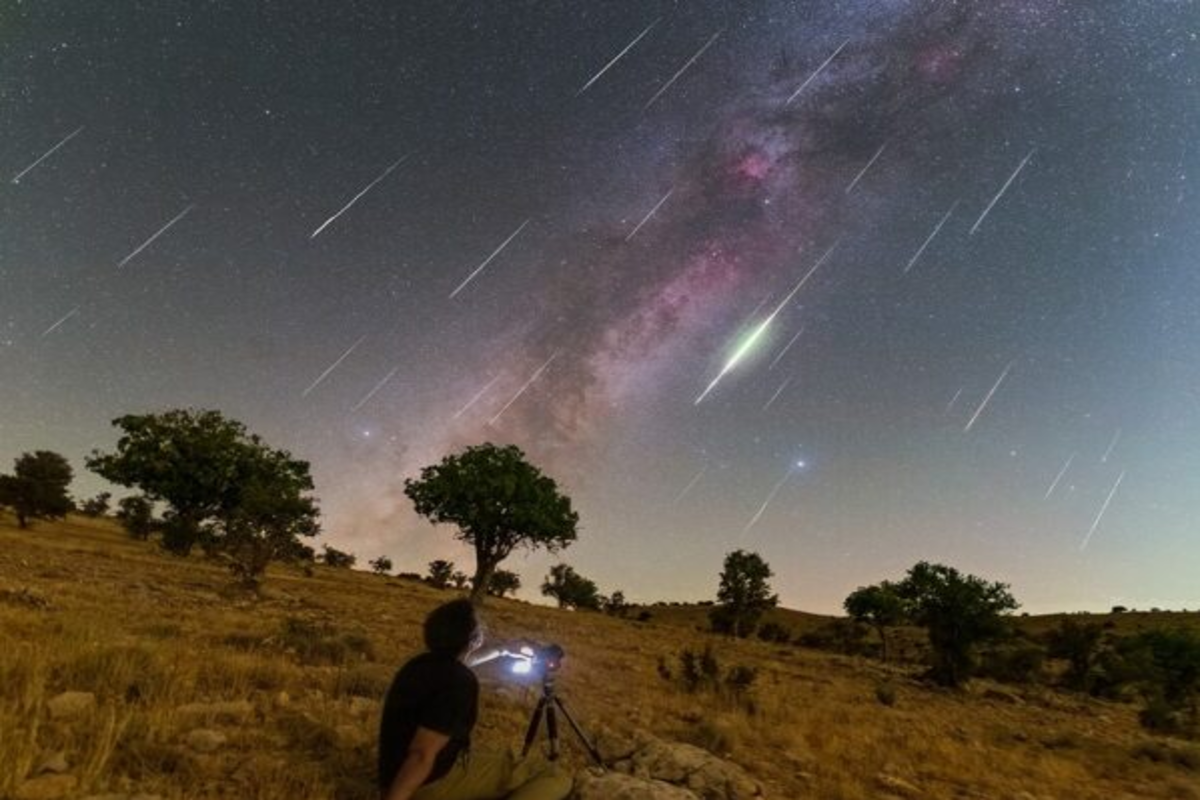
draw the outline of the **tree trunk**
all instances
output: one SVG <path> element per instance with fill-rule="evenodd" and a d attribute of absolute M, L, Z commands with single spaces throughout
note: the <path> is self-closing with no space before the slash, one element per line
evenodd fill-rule
<path fill-rule="evenodd" d="M 478 608 L 483 606 L 487 593 L 488 586 L 498 564 L 490 562 L 482 558 L 477 553 L 477 565 L 469 598 L 472 604 Z"/>
<path fill-rule="evenodd" d="M 881 657 L 884 662 L 888 662 L 888 650 L 885 625 L 879 625 L 877 629 L 881 642 Z"/>
<path fill-rule="evenodd" d="M 28 529 L 28 518 L 25 512 L 17 509 L 16 513 L 18 524 L 19 529 Z"/>

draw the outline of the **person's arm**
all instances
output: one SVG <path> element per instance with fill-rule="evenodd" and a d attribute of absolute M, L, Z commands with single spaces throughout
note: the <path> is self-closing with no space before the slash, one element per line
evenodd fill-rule
<path fill-rule="evenodd" d="M 528 646 L 528 642 L 524 640 L 512 640 L 474 651 L 467 656 L 464 662 L 467 666 L 472 668 L 501 657 L 527 658 L 528 656 L 522 654 L 521 649 Z"/>
<path fill-rule="evenodd" d="M 409 747 L 406 757 L 386 793 L 382 796 L 382 800 L 409 800 L 424 783 L 433 769 L 436 757 L 449 741 L 450 736 L 422 727 L 417 727 Z"/>

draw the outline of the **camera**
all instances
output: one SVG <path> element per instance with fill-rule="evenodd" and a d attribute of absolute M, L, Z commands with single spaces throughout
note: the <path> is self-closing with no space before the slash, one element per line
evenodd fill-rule
<path fill-rule="evenodd" d="M 524 646 L 517 652 L 504 651 L 503 655 L 512 659 L 509 669 L 514 675 L 530 675 L 545 676 L 555 672 L 561 667 L 562 659 L 566 656 L 563 648 L 556 644 L 537 644 Z"/>

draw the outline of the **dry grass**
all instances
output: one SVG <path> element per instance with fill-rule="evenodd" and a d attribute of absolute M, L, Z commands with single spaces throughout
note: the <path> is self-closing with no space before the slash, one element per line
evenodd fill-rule
<path fill-rule="evenodd" d="M 232 593 L 226 572 L 199 559 L 176 559 L 129 539 L 107 521 L 75 519 L 22 532 L 0 519 L 0 797 L 7 797 L 53 753 L 64 752 L 80 793 L 145 792 L 172 798 L 372 798 L 377 702 L 395 668 L 418 648 L 420 620 L 431 607 L 453 595 L 408 581 L 318 567 L 313 578 L 285 568 L 271 570 L 261 599 Z M 560 642 L 568 654 L 560 681 L 560 693 L 586 728 L 647 729 L 665 737 L 699 744 L 746 767 L 774 798 L 859 799 L 889 797 L 880 776 L 908 781 L 929 798 L 1200 798 L 1195 746 L 1151 739 L 1138 729 L 1134 708 L 1038 689 L 996 697 L 931 690 L 903 668 L 761 642 L 731 642 L 701 633 L 684 611 L 659 613 L 645 623 L 494 600 L 485 612 L 492 634 Z M 700 650 L 711 643 L 724 667 L 747 665 L 758 669 L 752 715 L 725 698 L 685 692 L 656 673 L 660 656 L 673 664 L 682 649 Z M 476 739 L 481 746 L 518 746 L 536 693 L 484 669 L 484 709 Z M 46 701 L 66 690 L 94 692 L 97 705 L 72 720 L 51 720 Z M 185 739 L 197 727 L 220 731 L 228 741 L 213 753 L 198 753 Z M 196 713 L 188 703 L 249 702 L 240 711 Z M 875 692 L 884 680 L 894 689 L 895 705 L 882 706 Z M 568 740 L 568 758 L 582 764 Z"/>

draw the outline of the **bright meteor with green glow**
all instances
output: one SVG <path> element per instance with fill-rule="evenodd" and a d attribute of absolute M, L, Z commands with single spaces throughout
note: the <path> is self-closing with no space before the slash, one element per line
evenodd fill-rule
<path fill-rule="evenodd" d="M 701 403 L 705 398 L 716 386 L 724 376 L 734 369 L 761 338 L 775 318 L 792 299 L 810 278 L 832 254 L 839 244 L 840 240 L 834 243 L 788 294 L 758 326 L 750 333 L 729 358 L 717 375 L 707 386 L 695 400 L 694 405 Z"/>

